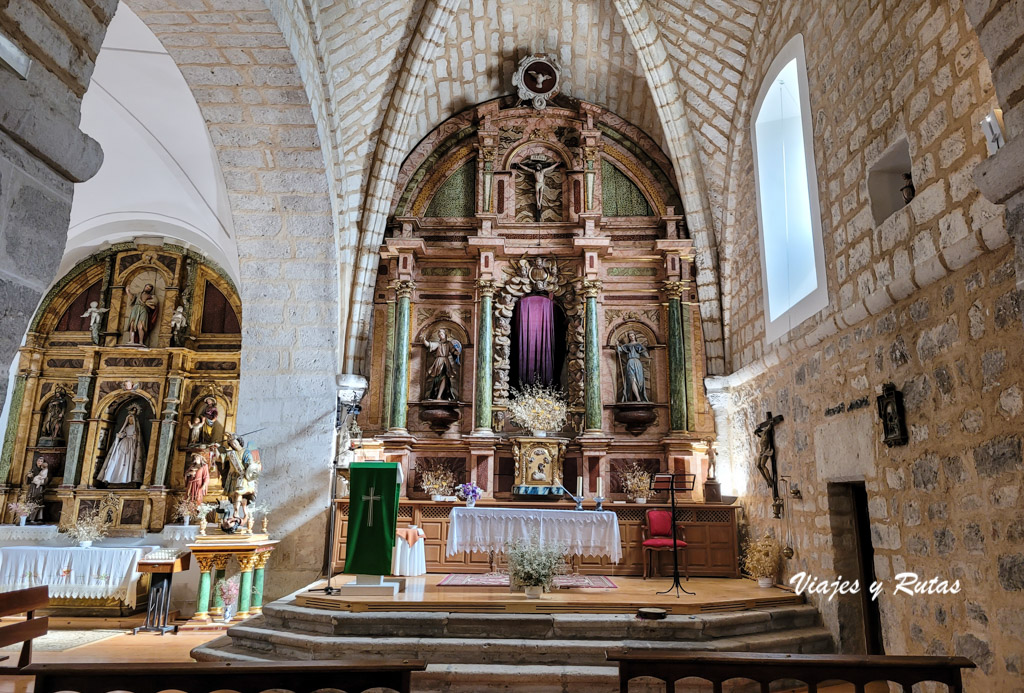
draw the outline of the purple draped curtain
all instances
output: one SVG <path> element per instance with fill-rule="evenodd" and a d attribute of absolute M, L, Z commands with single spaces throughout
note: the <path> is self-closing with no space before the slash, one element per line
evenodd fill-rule
<path fill-rule="evenodd" d="M 553 379 L 554 327 L 554 305 L 552 299 L 539 295 L 530 295 L 519 300 L 517 325 L 519 337 L 518 356 L 518 374 L 521 385 L 530 384 L 552 384 Z"/>

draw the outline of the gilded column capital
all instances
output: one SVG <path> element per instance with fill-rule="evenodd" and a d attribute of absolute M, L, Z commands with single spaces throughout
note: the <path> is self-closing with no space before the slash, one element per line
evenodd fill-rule
<path fill-rule="evenodd" d="M 479 290 L 481 297 L 486 296 L 493 296 L 497 289 L 497 282 L 492 279 L 477 279 L 475 283 L 476 288 Z"/>
<path fill-rule="evenodd" d="M 397 298 L 411 298 L 413 292 L 416 287 L 414 280 L 397 280 L 390 285 L 395 290 Z"/>
<path fill-rule="evenodd" d="M 264 569 L 271 555 L 272 551 L 265 551 L 255 555 L 255 569 Z"/>
<path fill-rule="evenodd" d="M 199 566 L 201 573 L 209 573 L 214 566 L 215 559 L 215 555 L 209 554 L 196 554 L 195 556 Z"/>
<path fill-rule="evenodd" d="M 680 300 L 684 295 L 688 293 L 689 283 L 685 281 L 666 281 L 664 284 L 666 293 L 669 299 L 673 299 Z"/>
<path fill-rule="evenodd" d="M 226 570 L 230 558 L 230 554 L 226 553 L 219 553 L 212 556 L 214 567 L 218 570 Z"/>
<path fill-rule="evenodd" d="M 583 280 L 582 286 L 585 297 L 589 298 L 598 296 L 603 288 L 603 282 L 600 280 Z"/>
<path fill-rule="evenodd" d="M 254 568 L 257 560 L 257 556 L 253 554 L 242 554 L 236 556 L 242 573 L 251 572 Z"/>

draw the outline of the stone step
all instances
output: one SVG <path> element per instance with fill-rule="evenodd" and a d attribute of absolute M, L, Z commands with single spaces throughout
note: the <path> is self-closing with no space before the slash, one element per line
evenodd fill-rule
<path fill-rule="evenodd" d="M 746 651 L 808 653 L 829 652 L 832 646 L 831 635 L 821 626 L 731 636 L 702 641 L 689 640 L 665 641 L 624 638 L 617 639 L 534 639 L 527 637 L 496 638 L 491 636 L 431 638 L 386 635 L 371 637 L 340 636 L 304 633 L 267 628 L 260 618 L 254 618 L 228 630 L 231 650 L 236 653 L 271 659 L 319 660 L 349 657 L 422 659 L 431 664 L 554 665 L 603 666 L 607 650 L 627 647 L 634 650 L 653 649 L 672 651 Z M 201 646 L 193 654 L 198 658 L 207 654 Z"/>
<path fill-rule="evenodd" d="M 427 612 L 393 612 L 367 613 L 333 612 L 277 602 L 266 606 L 263 615 L 265 628 L 314 634 L 359 637 L 391 636 L 397 637 L 464 638 L 470 637 L 550 639 L 631 639 L 665 641 L 692 640 L 697 641 L 814 626 L 821 622 L 814 606 L 806 604 L 736 612 L 674 616 L 658 621 L 643 621 L 630 614 L 490 614 Z"/>

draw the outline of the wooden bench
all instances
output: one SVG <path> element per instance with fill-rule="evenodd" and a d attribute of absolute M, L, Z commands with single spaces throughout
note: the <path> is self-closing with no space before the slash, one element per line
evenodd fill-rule
<path fill-rule="evenodd" d="M 617 650 L 606 652 L 607 660 L 618 663 L 620 693 L 628 693 L 629 680 L 639 677 L 652 677 L 666 683 L 666 692 L 675 691 L 675 682 L 691 676 L 711 682 L 714 693 L 722 693 L 724 682 L 734 679 L 745 679 L 759 684 L 762 693 L 768 693 L 770 684 L 775 681 L 798 680 L 806 684 L 808 693 L 816 693 L 819 686 L 827 682 L 844 682 L 853 684 L 857 693 L 864 693 L 866 684 L 876 681 L 889 681 L 900 684 L 908 693 L 914 684 L 929 681 L 945 684 L 951 693 L 963 693 L 961 669 L 976 668 L 972 661 L 963 657 L 823 655 L 767 653 L 688 653 Z"/>
<path fill-rule="evenodd" d="M 48 617 L 34 618 L 34 611 L 49 607 L 48 587 L 42 586 L 0 594 L 0 618 L 23 614 L 27 615 L 26 620 L 0 625 L 0 648 L 22 643 L 21 653 L 16 667 L 0 668 L 0 673 L 23 669 L 31 662 L 32 639 L 46 634 L 48 629 Z"/>
<path fill-rule="evenodd" d="M 245 693 L 260 693 L 269 689 L 281 688 L 297 693 L 309 693 L 326 688 L 343 690 L 347 693 L 361 693 L 369 689 L 380 687 L 403 693 L 410 693 L 411 672 L 424 670 L 426 666 L 423 660 L 403 660 L 394 662 L 361 660 L 277 662 L 243 663 L 232 662 L 93 664 L 33 664 L 18 673 L 36 676 L 34 693 L 57 693 L 64 690 L 82 693 L 108 693 L 112 691 L 130 691 L 134 693 L 157 693 L 168 690 L 177 690 L 186 693 L 207 693 L 225 689 Z"/>

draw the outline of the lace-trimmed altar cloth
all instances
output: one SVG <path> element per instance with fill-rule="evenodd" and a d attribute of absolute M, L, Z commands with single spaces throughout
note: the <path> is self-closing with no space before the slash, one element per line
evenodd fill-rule
<path fill-rule="evenodd" d="M 54 598 L 113 598 L 122 600 L 130 607 L 134 607 L 136 599 L 136 582 L 141 576 L 137 569 L 139 560 L 157 547 L 151 546 L 107 547 L 0 547 L 0 592 L 4 592 L 45 585 L 49 587 L 49 597 Z"/>
<path fill-rule="evenodd" d="M 536 531 L 542 543 L 558 543 L 567 546 L 567 555 L 594 556 L 609 556 L 613 563 L 618 563 L 622 556 L 620 535 L 617 514 L 609 511 L 586 511 L 543 509 L 488 508 L 467 508 L 457 507 L 452 509 L 449 523 L 446 553 L 451 556 L 461 551 L 504 552 L 505 544 L 514 538 L 526 538 Z"/>

